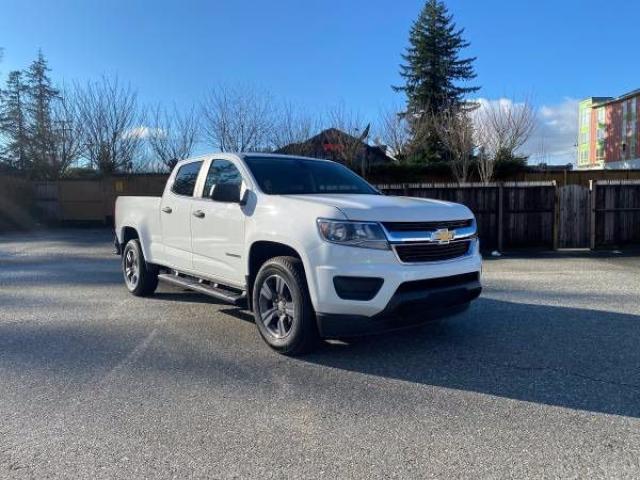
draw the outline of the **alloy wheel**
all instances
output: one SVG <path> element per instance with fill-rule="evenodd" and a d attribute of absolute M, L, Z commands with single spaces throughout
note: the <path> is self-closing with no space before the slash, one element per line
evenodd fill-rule
<path fill-rule="evenodd" d="M 133 249 L 129 249 L 125 254 L 124 263 L 124 269 L 125 279 L 129 287 L 132 289 L 136 287 L 138 283 L 139 279 L 139 268 L 137 255 Z"/>
<path fill-rule="evenodd" d="M 277 339 L 285 338 L 291 332 L 295 317 L 295 304 L 292 297 L 291 290 L 285 279 L 281 275 L 273 274 L 266 278 L 261 286 L 258 305 L 260 318 L 268 332 Z"/>

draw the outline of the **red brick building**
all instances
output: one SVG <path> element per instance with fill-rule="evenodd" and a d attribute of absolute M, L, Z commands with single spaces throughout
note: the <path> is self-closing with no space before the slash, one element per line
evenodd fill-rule
<path fill-rule="evenodd" d="M 591 168 L 620 169 L 640 168 L 640 124 L 638 120 L 638 112 L 640 108 L 640 88 L 616 98 L 608 97 L 591 97 L 580 102 L 579 109 L 579 125 L 577 163 L 578 168 L 585 169 Z"/>

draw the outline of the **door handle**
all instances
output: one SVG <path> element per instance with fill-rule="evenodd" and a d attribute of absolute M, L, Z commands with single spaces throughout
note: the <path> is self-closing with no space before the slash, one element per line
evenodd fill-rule
<path fill-rule="evenodd" d="M 205 213 L 200 210 L 197 210 L 193 212 L 193 215 L 198 218 L 203 218 L 205 217 Z"/>
<path fill-rule="evenodd" d="M 172 214 L 172 208 L 168 206 L 166 206 L 162 208 L 162 212 L 170 214 L 171 212 Z"/>

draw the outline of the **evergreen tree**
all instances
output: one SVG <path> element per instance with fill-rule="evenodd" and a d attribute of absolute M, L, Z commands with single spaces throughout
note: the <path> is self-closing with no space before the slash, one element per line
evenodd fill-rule
<path fill-rule="evenodd" d="M 0 104 L 0 132 L 6 140 L 2 153 L 3 160 L 11 167 L 26 172 L 30 167 L 30 162 L 28 156 L 29 140 L 25 101 L 27 93 L 22 71 L 13 71 L 8 74 L 6 86 L 2 93 L 2 100 Z"/>
<path fill-rule="evenodd" d="M 463 104 L 466 95 L 478 91 L 479 87 L 465 85 L 476 76 L 473 66 L 474 58 L 460 58 L 461 51 L 470 45 L 462 37 L 464 30 L 457 28 L 443 0 L 428 0 L 418 18 L 411 28 L 409 40 L 410 45 L 403 56 L 405 64 L 401 65 L 401 75 L 405 80 L 404 86 L 394 87 L 395 91 L 404 91 L 407 97 L 407 116 L 413 127 L 415 138 L 422 144 L 413 148 L 431 158 L 443 158 L 447 154 L 435 131 L 428 126 L 430 120 L 450 108 L 457 108 Z"/>
<path fill-rule="evenodd" d="M 55 143 L 54 125 L 52 119 L 52 105 L 59 95 L 59 91 L 53 87 L 49 74 L 50 70 L 41 50 L 26 72 L 27 99 L 26 108 L 29 120 L 28 125 L 30 152 L 33 161 L 34 175 L 40 177 L 48 177 L 52 166 Z"/>

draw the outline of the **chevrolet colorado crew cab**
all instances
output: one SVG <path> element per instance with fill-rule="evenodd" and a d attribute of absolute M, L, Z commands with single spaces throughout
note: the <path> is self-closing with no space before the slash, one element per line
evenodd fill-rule
<path fill-rule="evenodd" d="M 180 161 L 170 175 L 162 197 L 118 197 L 115 210 L 116 250 L 121 255 L 125 285 L 134 296 L 152 295 L 160 280 L 251 309 L 259 332 L 268 345 L 281 353 L 293 355 L 309 351 L 320 338 L 338 338 L 373 333 L 418 324 L 447 313 L 463 310 L 480 294 L 481 259 L 475 218 L 464 205 L 421 198 L 385 196 L 352 171 L 333 161 L 279 155 L 217 153 Z"/>

